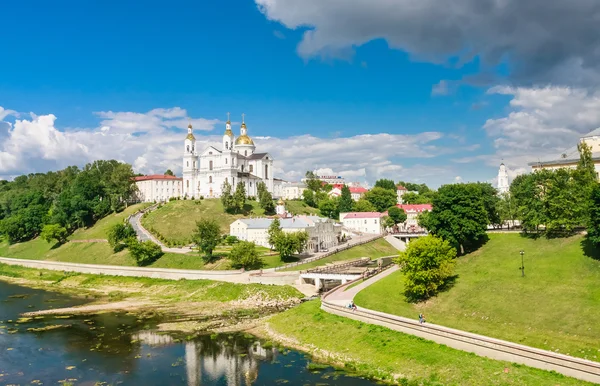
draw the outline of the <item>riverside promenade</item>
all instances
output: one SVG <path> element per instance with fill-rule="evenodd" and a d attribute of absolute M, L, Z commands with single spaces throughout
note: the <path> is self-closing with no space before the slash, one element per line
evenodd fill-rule
<path fill-rule="evenodd" d="M 522 364 L 527 366 L 560 373 L 567 376 L 590 382 L 600 383 L 600 363 L 518 344 L 429 323 L 420 324 L 416 317 L 412 319 L 367 309 L 358 304 L 356 312 L 346 307 L 361 290 L 397 271 L 398 267 L 394 266 L 367 280 L 346 290 L 347 286 L 352 285 L 355 281 L 339 286 L 323 296 L 321 308 L 325 311 L 336 315 L 371 324 L 383 326 L 393 330 L 419 337 L 460 350 L 471 352 L 477 355 L 499 360 Z"/>

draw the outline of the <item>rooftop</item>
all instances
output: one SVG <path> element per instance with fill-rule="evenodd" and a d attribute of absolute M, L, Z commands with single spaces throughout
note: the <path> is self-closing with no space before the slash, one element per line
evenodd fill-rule
<path fill-rule="evenodd" d="M 432 205 L 430 204 L 397 204 L 396 206 L 404 210 L 405 212 L 412 211 L 420 212 L 425 211 L 431 211 L 432 209 Z"/>
<path fill-rule="evenodd" d="M 184 179 L 175 176 L 167 175 L 161 175 L 155 174 L 157 175 L 151 175 L 139 176 L 133 177 L 133 180 L 137 182 L 139 181 L 156 180 L 182 180 Z"/>
<path fill-rule="evenodd" d="M 371 218 L 379 218 L 383 216 L 384 215 L 383 213 L 375 212 L 351 212 L 346 214 L 343 218 L 346 219 L 352 219 Z"/>
<path fill-rule="evenodd" d="M 365 193 L 369 190 L 368 189 L 361 187 L 350 187 L 349 189 L 351 193 Z"/>

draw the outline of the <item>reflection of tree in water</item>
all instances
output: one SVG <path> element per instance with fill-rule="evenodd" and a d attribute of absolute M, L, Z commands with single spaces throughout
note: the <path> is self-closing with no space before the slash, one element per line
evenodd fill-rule
<path fill-rule="evenodd" d="M 264 349 L 257 340 L 237 334 L 209 336 L 201 336 L 185 344 L 185 355 L 188 386 L 196 386 L 204 384 L 210 385 L 215 383 L 219 380 L 226 380 L 228 386 L 239 386 L 252 384 L 257 378 L 260 361 L 273 358 L 275 354 L 274 349 Z M 172 338 L 166 335 L 161 335 L 148 331 L 137 333 L 136 338 L 149 345 L 165 345 L 173 342 Z"/>
<path fill-rule="evenodd" d="M 140 343 L 132 335 L 142 327 L 143 323 L 134 316 L 119 314 L 104 314 L 88 319 L 81 317 L 64 320 L 72 326 L 66 329 L 60 329 L 43 332 L 46 336 L 51 335 L 52 339 L 58 339 L 66 350 L 76 358 L 88 358 L 89 362 L 93 363 L 97 371 L 108 373 L 114 373 L 116 368 L 121 371 L 132 372 L 137 364 L 136 356 L 140 348 Z"/>

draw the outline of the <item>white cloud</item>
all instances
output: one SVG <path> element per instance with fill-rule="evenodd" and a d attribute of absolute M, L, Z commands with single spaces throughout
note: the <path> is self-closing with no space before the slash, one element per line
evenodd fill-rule
<path fill-rule="evenodd" d="M 440 95 L 448 95 L 449 93 L 449 89 L 448 82 L 445 80 L 441 80 L 440 82 L 434 85 L 433 85 L 431 93 L 433 96 Z"/>
<path fill-rule="evenodd" d="M 115 159 L 131 163 L 138 173 L 162 173 L 169 168 L 177 173 L 181 172 L 181 158 L 187 123 L 187 112 L 179 108 L 167 109 L 156 109 L 146 113 L 126 112 L 106 112 L 96 113 L 102 120 L 96 128 L 59 130 L 55 125 L 57 118 L 53 115 L 32 115 L 31 119 L 17 120 L 13 128 L 9 126 L 7 138 L 0 145 L 0 177 L 59 169 L 72 164 L 81 165 L 97 159 Z M 275 160 L 275 173 L 278 177 L 293 181 L 301 179 L 307 170 L 319 169 L 344 176 L 347 180 L 373 183 L 378 178 L 404 179 L 426 181 L 435 184 L 439 181 L 445 181 L 448 171 L 447 167 L 414 166 L 406 167 L 405 163 L 417 159 L 423 159 L 469 150 L 453 147 L 441 147 L 436 142 L 444 136 L 438 132 L 427 132 L 411 135 L 401 135 L 382 133 L 333 138 L 321 138 L 309 134 L 285 138 L 254 135 L 261 133 L 249 124 L 249 133 L 257 143 L 257 151 L 271 153 Z M 213 130 L 218 121 L 199 118 L 192 120 L 199 149 L 212 145 L 221 146 L 221 132 L 204 136 L 196 127 L 206 130 Z"/>
<path fill-rule="evenodd" d="M 455 0 L 448 4 L 433 0 L 255 0 L 260 11 L 269 19 L 279 22 L 287 28 L 304 30 L 304 35 L 297 49 L 302 57 L 347 57 L 352 55 L 354 48 L 376 39 L 385 39 L 390 47 L 408 52 L 420 60 L 453 65 L 453 60 L 459 58 L 459 65 L 478 57 L 484 71 L 500 64 L 508 64 L 510 79 L 527 84 L 547 81 L 583 85 L 600 81 L 600 35 L 597 28 L 597 17 L 600 7 L 596 0 L 558 1 L 534 0 Z M 494 78 L 491 71 L 487 71 L 488 82 Z"/>

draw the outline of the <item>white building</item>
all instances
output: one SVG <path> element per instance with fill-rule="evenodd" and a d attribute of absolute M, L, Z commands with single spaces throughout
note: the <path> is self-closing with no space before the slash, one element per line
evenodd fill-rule
<path fill-rule="evenodd" d="M 188 127 L 188 134 L 184 142 L 183 169 L 183 194 L 188 197 L 200 197 L 211 198 L 220 197 L 223 183 L 228 182 L 232 187 L 232 192 L 236 190 L 236 186 L 240 182 L 244 183 L 247 196 L 257 196 L 257 183 L 264 182 L 269 192 L 281 191 L 280 185 L 284 181 L 273 179 L 273 158 L 267 153 L 255 153 L 256 147 L 252 139 L 248 136 L 246 124 L 242 120 L 240 135 L 236 138 L 231 129 L 231 123 L 228 118 L 222 140 L 221 148 L 210 146 L 198 154 L 196 146 L 196 140 L 193 134 L 191 123 Z"/>
<path fill-rule="evenodd" d="M 509 192 L 510 185 L 509 183 L 509 179 L 507 169 L 503 162 L 500 166 L 499 169 L 498 176 L 497 189 L 500 194 L 505 194 Z"/>
<path fill-rule="evenodd" d="M 303 198 L 303 193 L 306 188 L 305 184 L 301 182 L 283 182 L 281 185 L 281 196 L 278 196 L 285 200 L 294 200 Z M 276 195 L 274 194 L 274 197 L 279 197 Z"/>
<path fill-rule="evenodd" d="M 340 213 L 340 220 L 345 228 L 360 233 L 375 234 L 379 234 L 383 233 L 382 217 L 384 217 L 384 213 L 374 212 L 352 212 L 348 213 Z"/>
<path fill-rule="evenodd" d="M 580 157 L 577 146 L 573 146 L 558 156 L 552 156 L 540 159 L 536 162 L 529 163 L 533 171 L 544 169 L 551 169 L 568 168 L 575 169 L 579 161 Z M 591 149 L 592 155 L 592 159 L 594 163 L 597 176 L 600 177 L 600 128 L 598 128 L 585 135 L 580 138 L 580 142 L 586 143 Z"/>
<path fill-rule="evenodd" d="M 403 223 L 398 225 L 400 230 L 411 231 L 420 231 L 424 230 L 418 225 L 418 216 L 423 212 L 432 210 L 432 204 L 402 204 L 396 206 L 403 209 L 407 216 L 407 220 Z M 385 214 L 387 215 L 387 211 Z"/>
<path fill-rule="evenodd" d="M 341 226 L 335 223 L 330 219 L 322 218 L 315 216 L 294 216 L 296 217 L 283 218 L 279 219 L 282 232 L 288 233 L 306 231 L 309 236 L 306 251 L 317 252 L 322 249 L 332 247 L 338 244 L 341 236 Z M 271 246 L 268 241 L 268 230 L 274 219 L 268 218 L 252 218 L 248 219 L 239 219 L 230 224 L 230 235 L 236 236 L 238 239 L 252 242 L 258 245 L 270 248 Z M 281 205 L 278 202 L 278 212 Z"/>
<path fill-rule="evenodd" d="M 138 201 L 143 202 L 167 201 L 171 198 L 174 197 L 178 198 L 182 196 L 182 179 L 175 176 L 165 175 L 149 175 L 133 177 L 138 189 L 137 197 Z"/>
<path fill-rule="evenodd" d="M 349 187 L 352 199 L 355 201 L 357 201 L 364 196 L 364 194 L 368 192 L 368 189 L 367 189 L 363 187 L 359 187 L 353 186 L 354 187 Z"/>
<path fill-rule="evenodd" d="M 315 174 L 316 178 L 325 183 L 332 185 L 340 184 L 343 185 L 345 184 L 345 180 L 344 178 L 340 176 L 330 175 L 318 175 L 316 169 L 313 173 Z M 300 181 L 305 182 L 306 182 L 307 178 L 304 178 Z"/>

